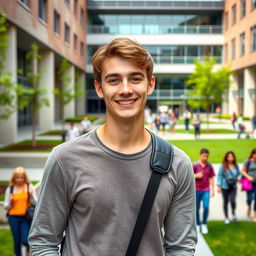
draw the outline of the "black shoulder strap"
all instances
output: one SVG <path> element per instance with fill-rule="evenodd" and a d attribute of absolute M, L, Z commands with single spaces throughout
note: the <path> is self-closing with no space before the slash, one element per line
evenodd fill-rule
<path fill-rule="evenodd" d="M 144 231 L 150 215 L 151 211 L 158 189 L 162 176 L 162 175 L 166 174 L 170 171 L 172 167 L 173 155 L 173 147 L 171 144 L 150 132 L 152 140 L 152 150 L 150 162 L 150 165 L 153 170 L 145 193 L 139 212 L 132 235 L 129 244 L 126 254 L 126 256 L 136 256 Z"/>
<path fill-rule="evenodd" d="M 10 194 L 13 194 L 14 188 L 14 186 L 12 184 L 10 187 Z"/>
<path fill-rule="evenodd" d="M 251 158 L 248 158 L 248 160 L 246 166 L 246 172 L 248 172 L 251 162 Z"/>

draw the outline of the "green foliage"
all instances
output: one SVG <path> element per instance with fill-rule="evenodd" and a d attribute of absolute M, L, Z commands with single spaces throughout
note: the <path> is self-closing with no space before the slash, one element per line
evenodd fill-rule
<path fill-rule="evenodd" d="M 54 94 L 58 97 L 60 101 L 62 115 L 61 113 L 63 125 L 64 123 L 64 106 L 68 104 L 75 99 L 80 100 L 83 94 L 83 92 L 81 89 L 81 82 L 78 81 L 79 74 L 77 71 L 75 74 L 75 81 L 74 86 L 72 89 L 72 84 L 71 77 L 69 74 L 68 70 L 70 69 L 71 65 L 69 61 L 63 57 L 58 74 L 61 82 L 61 88 L 55 88 L 54 90 Z"/>
<path fill-rule="evenodd" d="M 215 256 L 235 256 L 233 255 L 249 256 L 256 255 L 256 248 L 255 244 L 256 238 L 255 227 L 255 223 L 243 221 L 238 221 L 237 223 L 233 223 L 226 225 L 221 221 L 209 221 L 208 224 L 209 232 L 207 235 L 203 235 L 212 251 Z"/>
<path fill-rule="evenodd" d="M 8 28 L 5 15 L 0 9 L 0 105 L 2 108 L 0 115 L 0 119 L 8 119 L 10 115 L 18 109 L 23 109 L 28 103 L 28 99 L 23 99 L 22 95 L 26 94 L 27 90 L 21 85 L 13 82 L 12 73 L 3 71 L 5 67 L 6 51 L 8 46 L 9 38 L 7 34 L 7 28 Z"/>
<path fill-rule="evenodd" d="M 210 106 L 214 103 L 222 103 L 225 99 L 224 97 L 228 90 L 231 82 L 230 77 L 232 73 L 229 68 L 224 66 L 215 71 L 214 70 L 214 66 L 217 60 L 215 57 L 206 57 L 201 61 L 195 58 L 194 62 L 195 66 L 195 71 L 191 74 L 186 82 L 187 86 L 193 90 L 188 92 L 190 99 L 188 100 L 188 104 L 195 108 L 199 107 L 207 111 L 208 115 L 210 110 Z"/>
<path fill-rule="evenodd" d="M 84 116 L 76 116 L 72 118 L 67 118 L 66 117 L 65 122 L 81 122 L 83 120 Z M 93 122 L 99 118 L 95 116 L 88 116 L 88 119 L 92 122 Z"/>
<path fill-rule="evenodd" d="M 230 119 L 231 117 L 231 115 L 227 114 L 219 114 L 214 116 L 215 118 L 224 119 Z M 243 116 L 243 120 L 249 120 L 251 119 L 247 116 Z"/>
<path fill-rule="evenodd" d="M 32 86 L 31 88 L 26 89 L 26 94 L 27 94 L 25 98 L 30 102 L 32 103 L 32 111 L 36 111 L 43 107 L 44 106 L 49 106 L 49 101 L 47 97 L 46 96 L 47 92 L 46 88 L 39 87 L 39 81 L 42 75 L 42 74 L 41 70 L 38 70 L 38 65 L 37 61 L 41 59 L 41 57 L 38 52 L 39 48 L 37 44 L 33 43 L 29 52 L 27 53 L 26 58 L 29 64 L 28 67 L 29 71 L 27 75 L 29 81 Z"/>

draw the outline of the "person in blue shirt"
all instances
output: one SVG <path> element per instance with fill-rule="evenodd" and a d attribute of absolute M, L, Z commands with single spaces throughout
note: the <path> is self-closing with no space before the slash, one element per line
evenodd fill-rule
<path fill-rule="evenodd" d="M 230 222 L 228 211 L 228 206 L 229 202 L 231 204 L 232 216 L 233 221 L 237 221 L 237 217 L 235 211 L 236 207 L 237 181 L 241 178 L 241 174 L 238 166 L 237 163 L 235 154 L 231 151 L 228 151 L 225 155 L 222 164 L 220 165 L 217 177 L 217 191 L 222 193 L 223 199 L 223 207 L 225 218 L 225 224 L 229 224 Z"/>

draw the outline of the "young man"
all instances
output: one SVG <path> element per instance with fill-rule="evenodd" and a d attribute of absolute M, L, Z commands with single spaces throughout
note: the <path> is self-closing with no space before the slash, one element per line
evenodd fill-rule
<path fill-rule="evenodd" d="M 199 233 L 200 229 L 200 227 L 203 234 L 208 234 L 207 221 L 209 210 L 210 192 L 212 197 L 214 196 L 214 177 L 215 175 L 214 170 L 212 166 L 208 161 L 209 152 L 208 149 L 203 148 L 200 152 L 200 157 L 198 162 L 193 163 L 194 175 L 196 182 L 196 215 L 197 229 Z M 200 209 L 201 201 L 203 204 L 203 219 L 201 223 L 200 219 Z"/>
<path fill-rule="evenodd" d="M 144 108 L 148 95 L 152 94 L 155 86 L 155 79 L 152 75 L 153 65 L 152 58 L 144 47 L 129 39 L 119 38 L 98 50 L 93 57 L 92 62 L 94 70 L 96 92 L 99 97 L 104 99 L 106 106 L 106 123 L 99 128 L 55 148 L 47 161 L 36 211 L 30 234 L 30 244 L 33 255 L 58 255 L 58 246 L 61 242 L 64 230 L 66 239 L 63 248 L 63 255 L 87 256 L 124 256 L 126 252 L 143 197 L 152 171 L 150 167 L 151 137 L 149 133 L 144 127 Z M 196 239 L 194 184 L 193 170 L 188 157 L 180 150 L 174 147 L 173 170 L 162 178 L 146 228 L 137 255 L 163 256 L 194 255 Z M 162 227 L 165 233 L 163 237 Z"/>

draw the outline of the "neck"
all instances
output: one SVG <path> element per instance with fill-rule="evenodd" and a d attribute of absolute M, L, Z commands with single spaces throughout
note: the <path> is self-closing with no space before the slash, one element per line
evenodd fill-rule
<path fill-rule="evenodd" d="M 97 130 L 97 134 L 102 142 L 107 146 L 113 150 L 119 152 L 119 153 L 130 154 L 136 153 L 146 148 L 150 142 L 151 138 L 149 132 L 145 129 L 144 124 L 144 117 L 140 118 L 136 118 L 127 120 L 115 120 L 107 115 L 106 118 L 106 123 Z"/>

